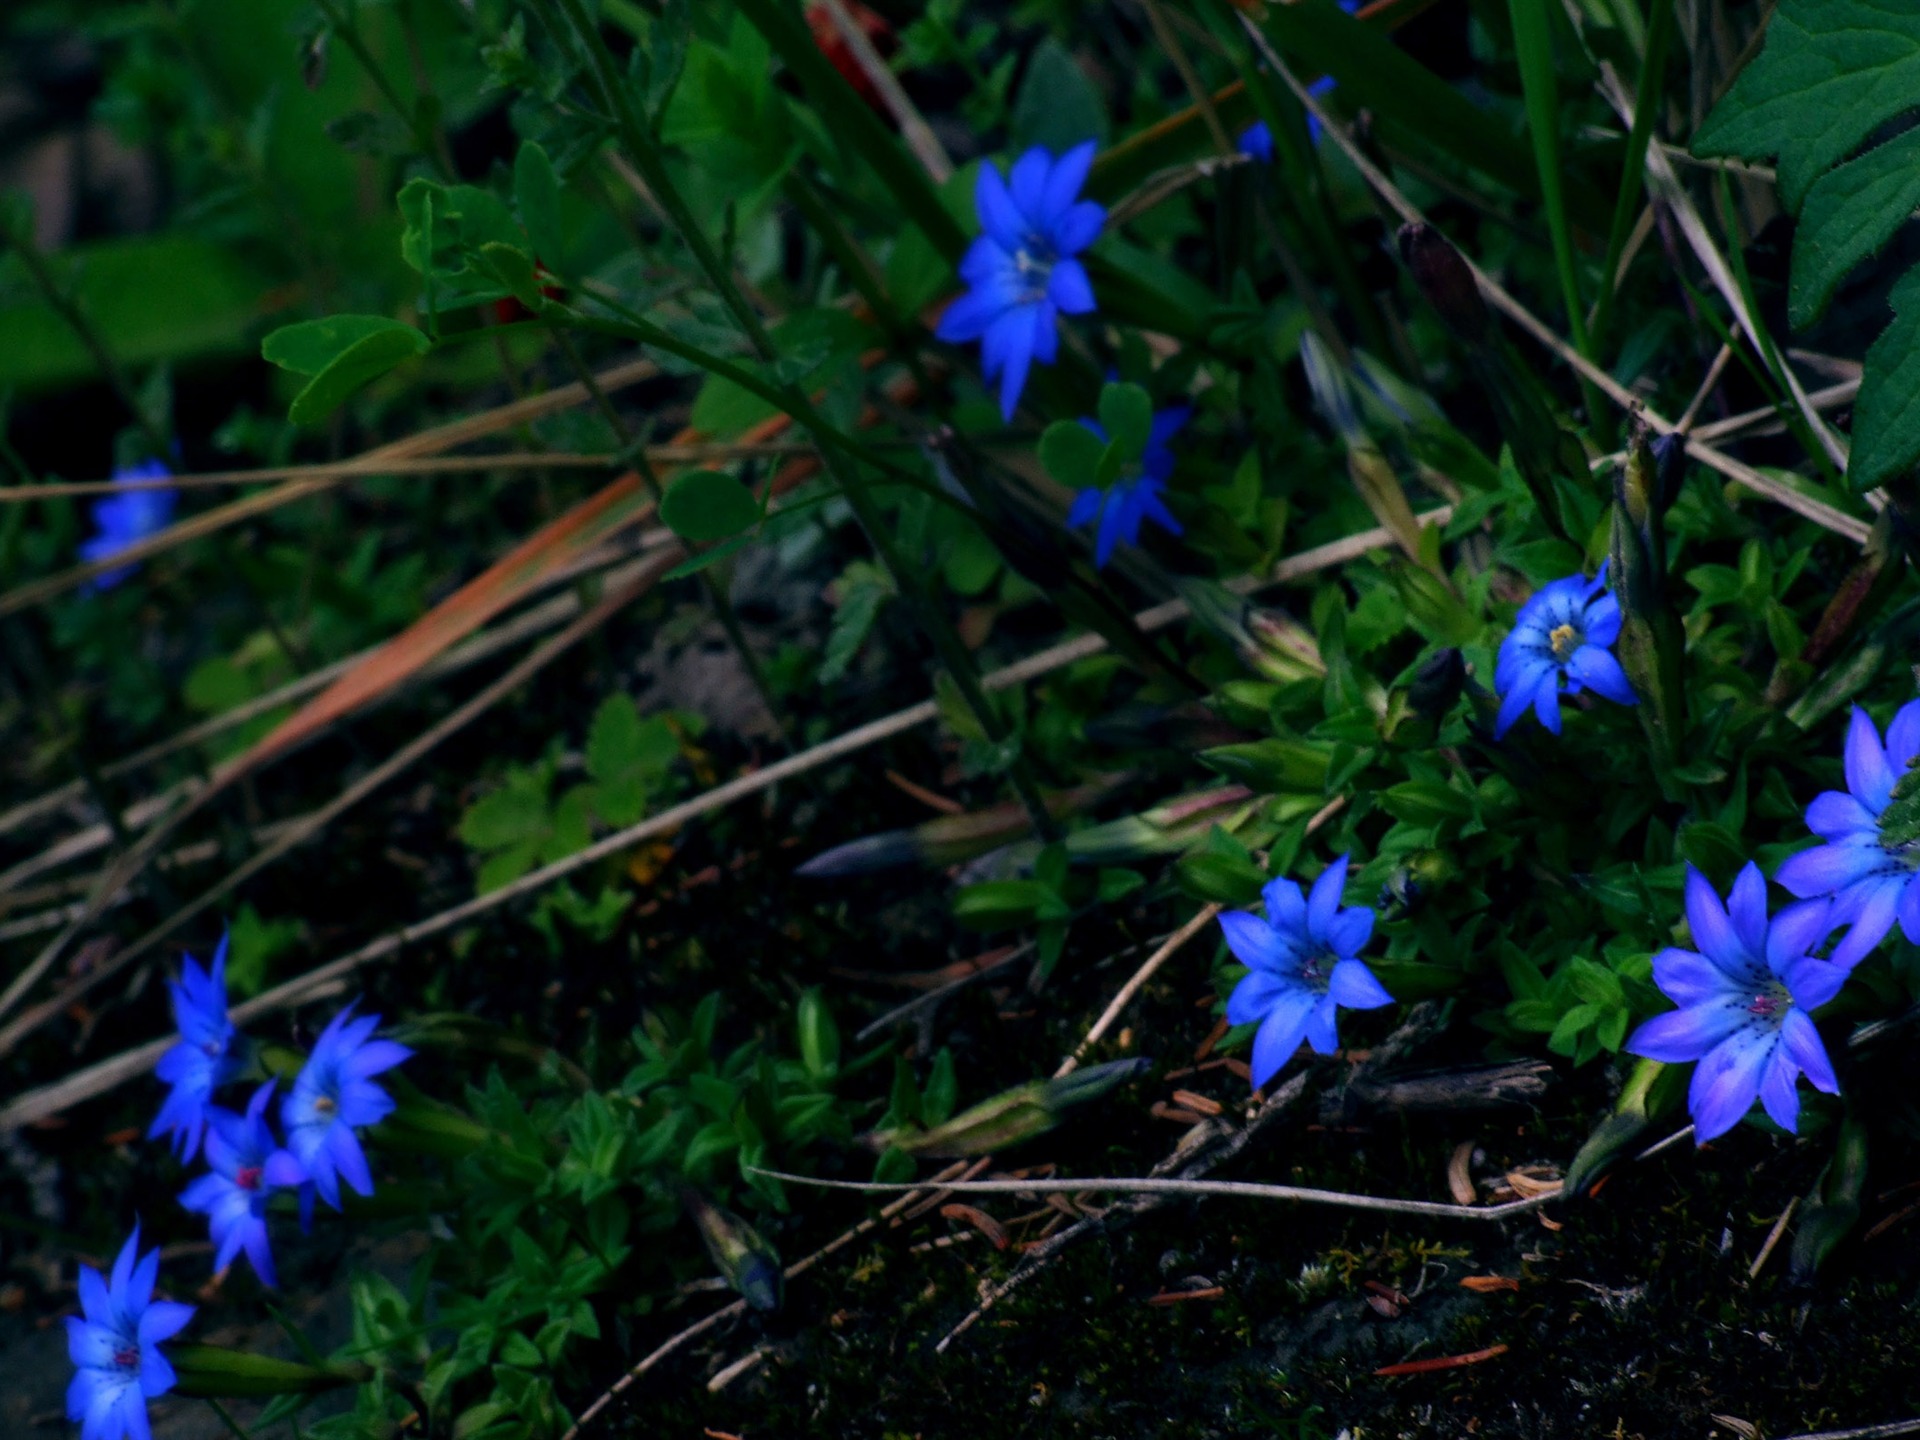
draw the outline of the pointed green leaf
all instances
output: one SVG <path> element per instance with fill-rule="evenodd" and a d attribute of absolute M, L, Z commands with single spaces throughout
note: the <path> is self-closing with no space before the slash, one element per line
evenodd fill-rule
<path fill-rule="evenodd" d="M 1791 262 L 1790 319 L 1796 329 L 1813 323 L 1824 312 L 1836 288 L 1853 267 L 1879 250 L 1920 206 L 1920 130 L 1911 130 L 1824 175 L 1811 189 L 1795 239 Z"/>
<path fill-rule="evenodd" d="M 561 217 L 561 185 L 546 151 L 536 142 L 529 141 L 522 144 L 515 161 L 514 174 L 515 201 L 523 224 L 533 245 L 536 258 L 549 270 L 558 273 L 563 269 L 565 250 L 564 229 Z"/>
<path fill-rule="evenodd" d="M 262 357 L 287 369 L 314 377 L 289 406 L 289 420 L 298 425 L 324 419 L 356 390 L 401 363 L 430 349 L 429 337 L 412 327 L 385 317 L 349 315 L 287 326 L 268 335 L 262 343 Z"/>
<path fill-rule="evenodd" d="M 684 539 L 697 542 L 724 539 L 750 529 L 760 518 L 759 504 L 749 490 L 735 478 L 715 471 L 697 470 L 678 477 L 667 491 L 660 506 L 662 522 Z"/>
<path fill-rule="evenodd" d="M 1790 209 L 1798 213 L 1818 176 L 1856 150 L 1876 128 L 1920 104 L 1920 7 L 1884 0 L 1782 0 L 1769 24 L 1763 48 L 1696 132 L 1693 148 L 1699 155 L 1777 156 L 1780 196 Z"/>

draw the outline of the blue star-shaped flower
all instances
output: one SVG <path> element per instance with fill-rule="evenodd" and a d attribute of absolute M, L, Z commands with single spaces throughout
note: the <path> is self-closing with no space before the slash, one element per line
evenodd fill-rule
<path fill-rule="evenodd" d="M 223 1271 L 243 1249 L 263 1284 L 276 1286 L 266 1218 L 268 1196 L 272 1188 L 305 1181 L 296 1163 L 277 1146 L 264 1114 L 275 1084 L 270 1079 L 255 1092 L 243 1116 L 215 1107 L 209 1108 L 205 1152 L 212 1172 L 194 1181 L 179 1197 L 185 1209 L 208 1216 L 211 1239 L 216 1247 L 214 1270 Z M 286 1159 L 282 1167 L 269 1167 L 276 1152 Z"/>
<path fill-rule="evenodd" d="M 177 1157 L 190 1161 L 198 1149 L 213 1091 L 241 1072 L 240 1040 L 228 1016 L 223 974 L 229 943 L 224 935 L 215 952 L 210 970 L 203 971 L 190 955 L 184 961 L 180 981 L 169 981 L 173 1014 L 181 1039 L 161 1057 L 154 1073 L 172 1087 L 147 1134 L 150 1139 L 171 1131 Z"/>
<path fill-rule="evenodd" d="M 1076 256 L 1097 238 L 1107 213 L 1098 203 L 1078 199 L 1095 154 L 1095 144 L 1089 140 L 1055 160 L 1045 148 L 1033 147 L 1015 163 L 1006 182 L 992 163 L 981 166 L 976 185 L 976 207 L 983 231 L 959 263 L 959 274 L 970 288 L 947 309 L 936 329 L 937 337 L 948 342 L 982 341 L 982 374 L 990 380 L 999 375 L 1002 415 L 1011 420 L 1033 360 L 1051 364 L 1057 355 L 1057 315 L 1089 313 L 1097 306 L 1086 271 Z"/>
<path fill-rule="evenodd" d="M 97 533 L 79 546 L 79 556 L 86 561 L 106 560 L 164 528 L 170 523 L 179 499 L 177 488 L 131 488 L 95 501 L 90 511 Z M 133 466 L 116 468 L 111 478 L 115 484 L 131 481 L 152 481 L 169 477 L 168 467 L 156 459 Z M 91 588 L 99 592 L 119 584 L 134 572 L 132 565 L 103 571 L 91 581 Z"/>
<path fill-rule="evenodd" d="M 1696 950 L 1664 949 L 1653 958 L 1654 979 L 1662 991 L 1681 1008 L 1649 1019 L 1625 1043 L 1630 1053 L 1669 1063 L 1699 1060 L 1688 1093 L 1697 1142 L 1704 1143 L 1732 1128 L 1751 1108 L 1757 1095 L 1771 1118 L 1785 1130 L 1795 1131 L 1799 1106 L 1797 1079 L 1802 1072 L 1817 1089 L 1836 1094 L 1838 1086 L 1825 1047 L 1808 1014 L 1834 997 L 1849 973 L 1846 967 L 1807 954 L 1831 929 L 1830 906 L 1825 900 L 1792 905 L 1769 921 L 1765 879 L 1751 862 L 1736 879 L 1725 909 L 1707 879 L 1689 868 L 1684 902 Z"/>
<path fill-rule="evenodd" d="M 1266 919 L 1244 911 L 1228 911 L 1219 917 L 1230 951 L 1251 969 L 1229 997 L 1225 1018 L 1234 1025 L 1262 1021 L 1253 1045 L 1252 1078 L 1256 1088 L 1267 1084 L 1306 1039 L 1318 1054 L 1332 1054 L 1337 1048 L 1337 1008 L 1369 1009 L 1393 1003 L 1393 999 L 1357 954 L 1370 940 L 1376 913 L 1368 907 L 1340 908 L 1349 857 L 1342 856 L 1321 874 L 1306 897 L 1293 880 L 1273 879 L 1262 890 Z"/>
<path fill-rule="evenodd" d="M 1178 407 L 1156 413 L 1138 466 L 1108 488 L 1088 487 L 1078 491 L 1066 522 L 1069 528 L 1080 528 L 1098 517 L 1096 567 L 1105 566 L 1117 543 L 1137 544 L 1142 520 L 1150 519 L 1177 536 L 1184 530 L 1158 497 L 1171 477 L 1175 459 L 1167 442 L 1190 418 L 1190 407 Z M 1107 437 L 1103 428 L 1094 420 L 1084 419 L 1080 422 L 1104 441 Z"/>
<path fill-rule="evenodd" d="M 1256 121 L 1241 132 L 1236 143 L 1237 152 L 1261 164 L 1272 164 L 1274 156 L 1274 144 L 1271 130 L 1264 120 Z"/>
<path fill-rule="evenodd" d="M 1618 603 L 1606 586 L 1607 562 L 1591 582 L 1578 574 L 1549 583 L 1533 595 L 1520 609 L 1513 628 L 1499 649 L 1495 687 L 1503 699 L 1494 730 L 1498 740 L 1531 705 L 1544 727 L 1556 735 L 1561 731 L 1559 696 L 1563 678 L 1569 695 L 1588 689 L 1625 706 L 1637 704 L 1637 696 L 1610 648 L 1617 640 L 1623 621 Z"/>
<path fill-rule="evenodd" d="M 77 1284 L 83 1315 L 66 1317 L 70 1360 L 77 1368 L 67 1393 L 67 1418 L 80 1423 L 82 1440 L 151 1440 L 146 1402 L 167 1392 L 176 1382 L 176 1374 L 158 1346 L 182 1330 L 195 1311 L 193 1306 L 151 1298 L 159 1265 L 158 1249 L 138 1257 L 138 1224 L 115 1260 L 110 1281 L 91 1266 L 82 1266 Z"/>
<path fill-rule="evenodd" d="M 1885 831 L 1883 818 L 1898 783 L 1920 753 L 1920 700 L 1903 706 L 1887 729 L 1884 747 L 1873 721 L 1858 707 L 1853 710 L 1843 757 L 1847 792 L 1825 792 L 1816 797 L 1806 812 L 1807 825 L 1828 843 L 1790 857 L 1778 871 L 1777 881 L 1798 897 L 1833 897 L 1832 924 L 1852 927 L 1830 955 L 1833 962 L 1849 968 L 1876 947 L 1897 922 L 1908 939 L 1920 944 L 1920 841 Z"/>
<path fill-rule="evenodd" d="M 363 1197 L 372 1194 L 372 1179 L 356 1130 L 376 1123 L 394 1110 L 395 1102 L 372 1078 L 411 1057 L 412 1050 L 396 1042 L 370 1038 L 380 1022 L 378 1015 L 353 1019 L 351 1005 L 334 1018 L 320 1037 L 282 1106 L 281 1119 L 287 1134 L 287 1149 L 324 1200 L 338 1210 L 340 1178 Z"/>

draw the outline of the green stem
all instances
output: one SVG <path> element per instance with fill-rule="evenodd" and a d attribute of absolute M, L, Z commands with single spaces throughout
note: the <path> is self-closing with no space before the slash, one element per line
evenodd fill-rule
<path fill-rule="evenodd" d="M 417 106 L 409 108 L 350 19 L 339 11 L 334 0 L 315 0 L 333 30 L 345 42 L 383 97 L 412 135 L 416 149 L 449 180 L 456 179 L 456 172 L 443 134 L 437 125 L 431 128 L 424 126 Z"/>
<path fill-rule="evenodd" d="M 666 215 L 762 362 L 772 362 L 778 354 L 765 324 L 738 287 L 730 267 L 715 249 L 686 203 L 647 130 L 634 114 L 622 76 L 581 0 L 551 0 L 570 25 L 597 79 L 602 102 L 617 122 L 628 154 Z M 907 564 L 896 548 L 878 506 L 849 460 L 848 447 L 837 431 L 826 424 L 804 392 L 791 384 L 780 387 L 783 408 L 804 424 L 819 445 L 823 468 L 840 490 L 902 595 L 908 600 L 980 727 L 997 744 L 1009 734 L 997 710 L 988 701 L 971 655 L 926 586 L 921 569 Z M 1057 829 L 1043 802 L 1023 753 L 1010 768 L 1009 777 L 1038 834 L 1051 840 Z"/>
<path fill-rule="evenodd" d="M 1571 338 L 1575 349 L 1588 361 L 1594 358 L 1577 281 L 1572 240 L 1562 180 L 1557 89 L 1546 0 L 1508 0 L 1536 164 Z M 1608 426 L 1610 414 L 1594 386 L 1583 377 L 1581 383 L 1590 426 Z"/>
<path fill-rule="evenodd" d="M 146 413 L 119 364 L 90 319 L 56 279 L 28 232 L 9 230 L 0 233 L 0 240 L 9 241 L 42 297 L 78 337 L 93 358 L 103 377 L 130 413 L 146 437 L 156 459 L 166 460 L 173 451 L 169 439 Z"/>
<path fill-rule="evenodd" d="M 731 602 L 710 569 L 702 569 L 698 574 L 714 613 L 735 650 L 750 681 L 768 711 L 784 748 L 794 754 L 794 744 L 762 665 L 749 644 Z M 564 329 L 555 326 L 551 333 L 564 357 L 613 431 L 658 506 L 664 501 L 664 491 L 642 445 L 637 443 L 631 429 L 600 386 Z M 699 551 L 688 541 L 689 551 Z"/>
<path fill-rule="evenodd" d="M 1590 334 L 1597 353 L 1612 317 L 1616 274 L 1637 214 L 1644 187 L 1645 160 L 1662 97 L 1667 55 L 1676 26 L 1674 0 L 1652 0 L 1653 9 L 1625 154 L 1623 172 L 1615 206 Z"/>

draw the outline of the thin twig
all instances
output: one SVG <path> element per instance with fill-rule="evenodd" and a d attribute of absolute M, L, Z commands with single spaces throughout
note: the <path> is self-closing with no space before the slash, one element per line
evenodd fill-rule
<path fill-rule="evenodd" d="M 889 1011 L 864 1026 L 855 1036 L 855 1043 L 860 1044 L 905 1019 L 914 1017 L 922 1011 L 936 1006 L 962 989 L 1019 961 L 1034 949 L 1035 942 L 1027 941 L 1011 949 L 993 961 L 927 993 L 916 997 Z"/>
<path fill-rule="evenodd" d="M 1313 1204 L 1369 1212 L 1481 1221 L 1502 1219 L 1531 1210 L 1561 1196 L 1558 1185 L 1538 1195 L 1484 1207 L 1464 1207 L 1452 1202 L 1408 1200 L 1302 1187 L 1254 1182 L 1138 1177 L 1100 1177 L 1090 1178 L 996 1180 L 946 1183 L 943 1188 L 961 1194 L 1100 1193 L 1242 1198 Z M 747 1167 L 744 1172 L 806 1187 L 889 1193 L 918 1188 L 917 1182 L 891 1183 L 831 1180 Z"/>
<path fill-rule="evenodd" d="M 1489 302 L 1629 413 L 1639 412 L 1658 433 L 1671 433 L 1678 427 L 1650 408 L 1606 371 L 1590 362 L 1482 270 L 1462 256 Z M 1686 437 L 1686 453 L 1695 460 L 1861 547 L 1871 531 L 1867 523 L 1769 476 L 1692 437 Z M 1320 121 L 1326 132 L 1379 194 L 1407 223 L 1425 224 L 1427 219 L 1352 139 L 1340 122 L 1329 114 L 1288 69 L 1258 27 L 1247 21 L 1246 29 L 1275 72 Z"/>
<path fill-rule="evenodd" d="M 907 95 L 899 81 L 841 0 L 824 0 L 825 7 L 846 47 L 899 128 L 903 140 L 936 185 L 944 185 L 951 177 L 955 168 L 933 130 Z"/>
<path fill-rule="evenodd" d="M 340 957 L 270 989 L 235 1008 L 231 1016 L 237 1024 L 302 1003 L 366 965 L 391 958 L 407 946 L 453 930 L 479 916 L 565 878 L 590 865 L 780 783 L 935 720 L 939 709 L 932 698 L 871 722 L 694 797 L 498 889 L 381 936 Z M 170 1036 L 137 1046 L 52 1083 L 19 1095 L 0 1108 L 0 1131 L 36 1122 L 116 1088 L 148 1071 L 171 1042 Z M 1301 553 L 1281 561 L 1264 577 L 1244 577 L 1235 588 L 1242 592 L 1299 579 L 1394 544 L 1391 534 L 1379 527 Z M 987 690 L 1007 689 L 1047 675 L 1108 648 L 1102 636 L 1090 634 L 1066 640 L 982 678 Z M 1135 621 L 1143 632 L 1164 628 L 1189 614 L 1185 601 L 1170 601 L 1140 613 Z M 1420 516 L 1422 523 L 1442 523 L 1451 506 Z"/>
<path fill-rule="evenodd" d="M 384 459 L 364 457 L 340 461 L 173 475 L 163 478 L 51 483 L 0 488 L 0 503 L 20 503 L 58 497 L 81 497 L 156 490 L 178 490 L 326 478 L 348 479 L 366 476 L 420 475 L 425 476 L 453 475 L 505 469 L 606 469 L 621 463 L 633 453 L 522 452 Z M 676 464 L 756 458 L 780 458 L 812 453 L 813 446 L 797 442 L 742 443 L 717 441 L 649 445 L 640 453 L 655 463 Z"/>
<path fill-rule="evenodd" d="M 1891 1440 L 1896 1437 L 1920 1433 L 1920 1418 L 1849 1429 L 1807 1433 L 1782 1438 L 1784 1440 Z"/>
<path fill-rule="evenodd" d="M 624 585 L 606 593 L 599 602 L 463 704 L 350 785 L 326 805 L 295 822 L 221 880 L 170 915 L 103 964 L 86 971 L 59 992 L 0 1029 L 0 1057 L 10 1053 L 25 1036 L 149 952 L 177 928 L 233 891 L 240 884 L 325 828 L 334 819 L 503 700 L 652 587 L 662 574 L 684 557 L 684 549 L 677 547 L 661 551 Z"/>
<path fill-rule="evenodd" d="M 1091 1048 L 1098 1042 L 1162 965 L 1226 908 L 1220 903 L 1210 903 L 1204 907 L 1152 953 L 1122 987 L 1070 1056 L 1065 1059 L 1055 1073 L 1054 1078 L 1062 1078 L 1077 1068 Z M 1344 807 L 1347 797 L 1336 796 L 1309 820 L 1306 833 L 1311 836 Z"/>
<path fill-rule="evenodd" d="M 1783 1235 L 1799 1203 L 1799 1197 L 1795 1196 L 1790 1199 L 1771 1229 L 1749 1269 L 1749 1281 L 1757 1278 Z"/>
<path fill-rule="evenodd" d="M 1225 906 L 1218 902 L 1210 902 L 1177 930 L 1150 955 L 1122 987 L 1071 1055 L 1065 1058 L 1054 1073 L 1054 1079 L 1063 1078 L 1077 1068 L 1088 1051 L 1102 1038 L 1126 1007 L 1165 962 L 1218 916 Z"/>
<path fill-rule="evenodd" d="M 592 1403 L 565 1434 L 562 1440 L 573 1440 L 621 1395 L 661 1361 L 691 1340 L 746 1312 L 745 1300 L 737 1300 L 677 1333 L 644 1357 Z M 878 1228 L 880 1224 L 911 1205 L 922 1192 L 917 1190 L 890 1203 L 875 1216 L 867 1217 L 818 1250 L 785 1269 L 784 1275 L 787 1280 L 795 1279 L 840 1249 Z M 933 1178 L 935 1182 L 960 1173 L 966 1168 L 965 1162 L 954 1162 Z"/>
<path fill-rule="evenodd" d="M 196 514 L 114 552 L 113 556 L 87 562 L 0 594 L 0 616 L 17 612 L 83 584 L 112 569 L 147 560 L 177 546 L 249 520 L 291 503 L 329 490 L 344 482 L 337 478 L 309 477 Z M 410 435 L 368 451 L 358 459 L 369 463 L 437 454 L 526 422 L 582 404 L 589 398 L 584 386 L 575 383 Z M 627 387 L 660 374 L 657 364 L 644 359 L 625 362 L 598 373 L 595 379 L 605 392 Z"/>

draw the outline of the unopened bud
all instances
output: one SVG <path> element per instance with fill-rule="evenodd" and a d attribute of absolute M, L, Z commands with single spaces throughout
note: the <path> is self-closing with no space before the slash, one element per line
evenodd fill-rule
<path fill-rule="evenodd" d="M 957 1158 L 996 1152 L 1055 1128 L 1068 1109 L 1097 1099 L 1152 1067 L 1147 1059 L 1130 1059 L 1079 1069 L 1061 1078 L 1030 1082 L 1008 1090 L 927 1131 L 896 1130 L 873 1133 L 867 1141 L 878 1152 L 894 1147 L 918 1157 Z"/>

